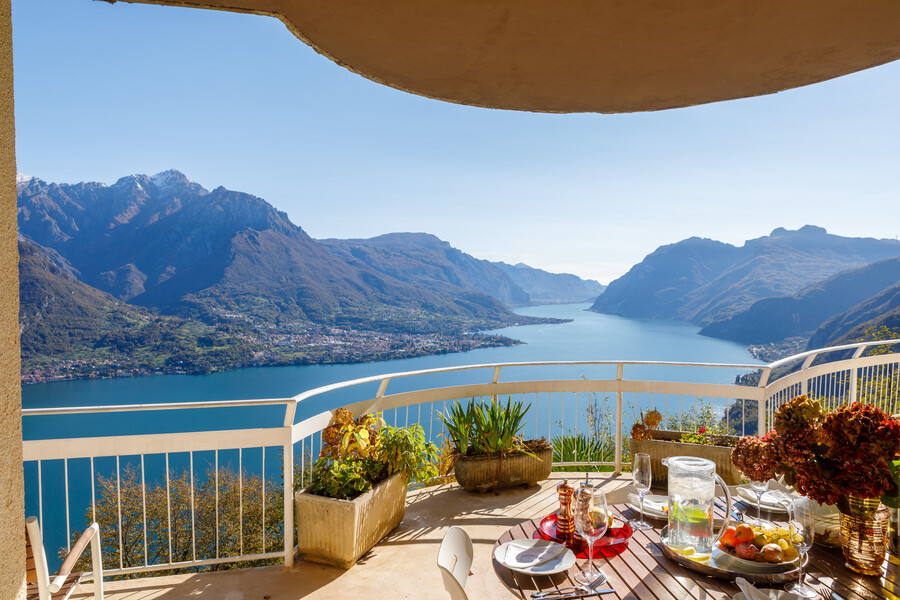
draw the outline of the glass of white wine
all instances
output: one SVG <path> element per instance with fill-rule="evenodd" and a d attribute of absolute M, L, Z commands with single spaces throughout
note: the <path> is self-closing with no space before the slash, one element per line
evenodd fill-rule
<path fill-rule="evenodd" d="M 633 473 L 633 484 L 640 498 L 640 521 L 630 521 L 631 527 L 636 530 L 642 530 L 651 529 L 652 525 L 644 521 L 644 498 L 649 493 L 651 486 L 651 466 L 649 453 L 636 453 L 633 458 L 632 475 Z"/>
<path fill-rule="evenodd" d="M 576 490 L 573 508 L 576 532 L 586 541 L 588 548 L 588 572 L 582 571 L 575 576 L 575 581 L 580 584 L 588 585 L 599 579 L 605 580 L 606 576 L 600 571 L 595 571 L 593 567 L 593 548 L 596 541 L 605 534 L 608 527 L 609 513 L 605 494 L 598 484 L 591 484 L 583 481 Z"/>

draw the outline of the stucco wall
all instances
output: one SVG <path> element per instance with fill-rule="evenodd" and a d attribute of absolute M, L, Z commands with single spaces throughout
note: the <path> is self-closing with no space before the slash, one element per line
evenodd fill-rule
<path fill-rule="evenodd" d="M 15 146 L 12 45 L 11 0 L 0 0 L 0 600 L 24 599 L 24 496 L 22 466 L 20 406 L 21 394 L 19 375 L 20 361 L 18 322 L 18 261 L 16 237 Z"/>

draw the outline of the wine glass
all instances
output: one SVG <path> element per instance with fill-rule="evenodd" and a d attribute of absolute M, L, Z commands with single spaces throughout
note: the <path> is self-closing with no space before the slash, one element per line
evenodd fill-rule
<path fill-rule="evenodd" d="M 588 585 L 599 579 L 604 581 L 607 577 L 600 571 L 595 572 L 593 568 L 593 548 L 595 543 L 607 531 L 609 514 L 605 493 L 601 488 L 601 484 L 592 484 L 586 482 L 579 484 L 575 494 L 575 499 L 573 508 L 575 528 L 579 535 L 586 541 L 588 548 L 588 572 L 581 571 L 575 577 L 576 582 L 583 585 Z"/>
<path fill-rule="evenodd" d="M 640 498 L 640 521 L 630 521 L 631 527 L 636 530 L 642 530 L 651 529 L 652 525 L 644 521 L 644 498 L 649 493 L 651 485 L 651 466 L 649 453 L 638 453 L 634 455 L 632 471 L 634 486 Z"/>
<path fill-rule="evenodd" d="M 816 590 L 804 584 L 803 559 L 806 552 L 812 547 L 815 529 L 814 506 L 809 498 L 801 497 L 793 500 L 790 506 L 789 521 L 789 530 L 791 534 L 791 541 L 799 553 L 799 581 L 786 587 L 787 591 L 806 598 L 816 598 L 818 594 Z"/>
<path fill-rule="evenodd" d="M 762 497 L 768 489 L 768 481 L 757 481 L 751 480 L 750 485 L 756 494 L 757 498 L 757 520 L 762 522 L 761 515 L 761 499 Z"/>

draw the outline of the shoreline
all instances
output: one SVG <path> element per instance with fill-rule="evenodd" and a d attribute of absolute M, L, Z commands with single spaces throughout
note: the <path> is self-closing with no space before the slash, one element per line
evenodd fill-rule
<path fill-rule="evenodd" d="M 330 343 L 315 342 L 302 347 L 269 345 L 248 361 L 237 361 L 216 365 L 196 365 L 192 364 L 158 365 L 151 362 L 152 357 L 131 357 L 121 356 L 105 358 L 66 359 L 54 361 L 22 371 L 21 380 L 22 386 L 61 381 L 142 377 L 165 375 L 201 375 L 243 368 L 317 365 L 322 364 L 354 364 L 464 352 L 476 349 L 520 345 L 522 341 L 499 335 L 477 333 L 454 336 L 443 334 L 390 334 L 375 332 L 351 332 L 345 336 L 334 336 Z"/>

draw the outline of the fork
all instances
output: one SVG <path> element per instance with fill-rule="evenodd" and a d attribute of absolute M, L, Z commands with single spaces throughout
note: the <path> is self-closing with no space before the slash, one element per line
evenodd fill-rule
<path fill-rule="evenodd" d="M 580 594 L 595 591 L 601 585 L 607 582 L 607 578 L 604 576 L 598 578 L 589 584 L 585 585 L 565 587 L 543 592 L 534 592 L 531 597 L 536 600 L 545 599 L 552 600 L 559 597 L 563 598 L 576 596 Z"/>

